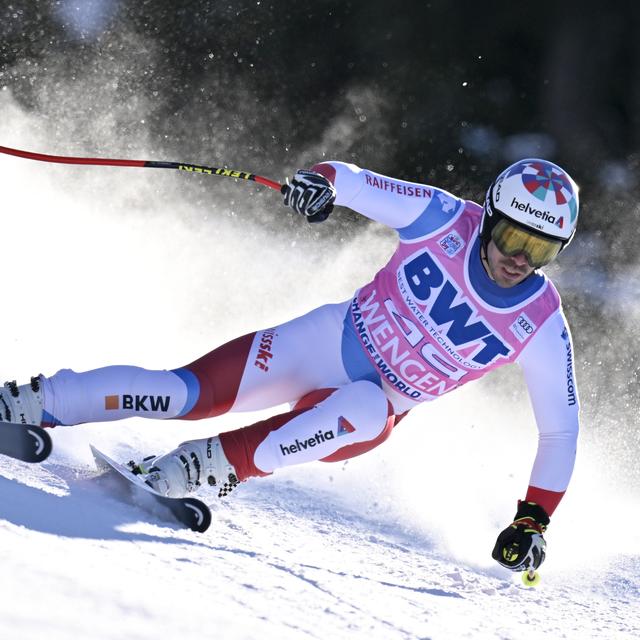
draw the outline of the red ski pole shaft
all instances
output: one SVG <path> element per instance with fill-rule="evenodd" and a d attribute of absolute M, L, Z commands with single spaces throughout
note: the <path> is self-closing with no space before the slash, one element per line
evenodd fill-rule
<path fill-rule="evenodd" d="M 283 186 L 277 182 L 258 175 L 243 171 L 225 168 L 210 167 L 191 163 L 158 161 L 94 158 L 67 156 L 60 156 L 33 152 L 0 146 L 0 153 L 28 159 L 51 163 L 108 166 L 157 168 L 168 169 L 175 169 L 186 172 L 220 176 L 253 181 L 278 191 L 282 190 Z"/>

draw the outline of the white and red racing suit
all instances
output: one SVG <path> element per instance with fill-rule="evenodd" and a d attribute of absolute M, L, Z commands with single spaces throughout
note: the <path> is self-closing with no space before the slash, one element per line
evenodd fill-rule
<path fill-rule="evenodd" d="M 237 338 L 184 367 L 165 371 L 151 371 L 129 366 L 115 366 L 82 373 L 65 370 L 42 380 L 45 425 L 72 424 L 132 417 L 196 419 L 293 403 L 292 411 L 220 435 L 222 445 L 240 480 L 271 473 L 279 467 L 315 460 L 338 461 L 364 453 L 384 441 L 402 416 L 423 401 L 430 401 L 505 364 L 517 362 L 523 369 L 539 432 L 539 443 L 526 498 L 539 504 L 551 515 L 567 488 L 574 464 L 578 426 L 578 396 L 574 379 L 571 337 L 556 289 L 540 270 L 512 288 L 499 287 L 487 274 L 481 262 L 479 231 L 482 208 L 434 187 L 393 179 L 342 162 L 325 162 L 313 167 L 336 185 L 337 203 L 397 230 L 400 243 L 388 263 L 348 301 L 323 306 L 286 323 Z"/>

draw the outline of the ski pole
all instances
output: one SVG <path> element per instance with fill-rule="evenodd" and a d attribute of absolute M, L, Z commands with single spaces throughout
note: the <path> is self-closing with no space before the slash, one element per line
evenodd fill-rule
<path fill-rule="evenodd" d="M 538 572 L 533 569 L 529 569 L 521 573 L 522 574 L 521 578 L 524 585 L 528 587 L 533 587 L 537 586 L 540 582 L 540 576 Z"/>
<path fill-rule="evenodd" d="M 193 173 L 221 176 L 253 181 L 278 191 L 282 190 L 283 186 L 277 182 L 258 175 L 243 171 L 224 168 L 209 167 L 190 163 L 158 161 L 76 157 L 70 156 L 61 156 L 38 153 L 0 146 L 0 153 L 43 162 L 66 164 L 91 165 L 172 169 Z"/>

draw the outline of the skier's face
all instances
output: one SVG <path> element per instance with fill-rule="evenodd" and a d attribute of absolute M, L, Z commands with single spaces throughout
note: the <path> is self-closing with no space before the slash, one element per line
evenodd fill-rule
<path fill-rule="evenodd" d="M 512 287 L 520 283 L 534 271 L 534 268 L 529 265 L 525 254 L 521 253 L 511 256 L 507 256 L 500 252 L 493 240 L 488 243 L 487 250 L 487 261 L 490 275 L 499 286 L 507 288 Z"/>

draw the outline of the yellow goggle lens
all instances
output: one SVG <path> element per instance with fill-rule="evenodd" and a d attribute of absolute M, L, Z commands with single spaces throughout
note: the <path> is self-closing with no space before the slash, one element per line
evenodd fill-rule
<path fill-rule="evenodd" d="M 542 267 L 552 261 L 558 255 L 563 242 L 542 237 L 532 232 L 528 232 L 512 224 L 504 218 L 497 223 L 492 232 L 491 236 L 499 251 L 506 256 L 513 256 L 521 253 L 525 255 L 530 266 L 534 268 Z"/>

